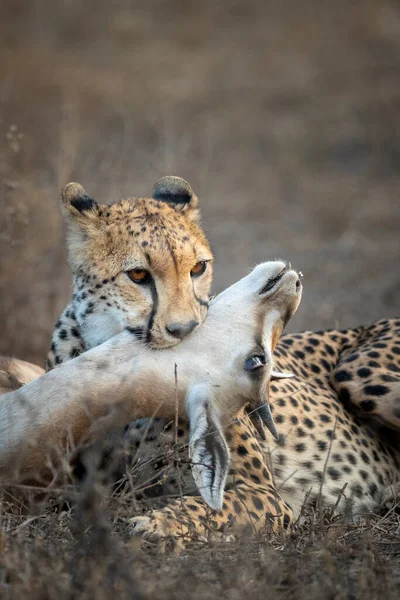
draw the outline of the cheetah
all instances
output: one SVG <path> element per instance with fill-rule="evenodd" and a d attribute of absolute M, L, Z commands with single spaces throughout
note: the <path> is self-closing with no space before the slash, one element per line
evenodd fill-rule
<path fill-rule="evenodd" d="M 288 534 L 301 514 L 305 501 L 336 510 L 349 518 L 357 518 L 363 514 L 380 510 L 385 503 L 397 501 L 400 458 L 399 430 L 400 426 L 400 320 L 380 320 L 373 325 L 344 330 L 312 331 L 284 335 L 276 345 L 274 355 L 274 368 L 293 374 L 294 378 L 280 379 L 271 383 L 269 401 L 279 436 L 276 441 L 269 435 L 261 435 L 244 410 L 225 431 L 231 454 L 231 461 L 222 510 L 213 512 L 198 494 L 187 454 L 187 429 L 183 422 L 174 434 L 174 424 L 160 419 L 142 419 L 130 426 L 125 432 L 131 448 L 136 450 L 132 471 L 137 487 L 147 487 L 150 495 L 181 496 L 163 507 L 132 519 L 133 532 L 153 541 L 173 540 L 176 548 L 183 548 L 194 540 L 203 539 L 211 533 L 232 532 L 246 526 L 256 531 Z M 179 441 L 179 460 L 174 442 Z"/>
<path fill-rule="evenodd" d="M 398 366 L 398 356 L 395 351 L 381 363 L 366 354 L 365 345 L 387 343 L 378 336 L 396 338 L 398 327 L 389 321 L 389 333 L 381 334 L 378 325 L 339 332 L 302 333 L 282 338 L 276 349 L 277 369 L 294 373 L 295 378 L 274 382 L 271 386 L 272 410 L 280 435 L 279 440 L 265 442 L 244 413 L 228 431 L 232 461 L 224 509 L 211 519 L 216 529 L 239 526 L 250 522 L 255 529 L 266 526 L 288 532 L 300 513 L 305 496 L 345 512 L 349 506 L 354 514 L 375 510 L 388 495 L 388 489 L 395 484 L 398 471 L 398 450 L 389 431 L 397 428 L 396 418 L 399 378 L 391 369 Z M 69 239 L 70 262 L 74 273 L 74 296 L 72 304 L 65 310 L 55 330 L 47 368 L 51 369 L 109 338 L 120 330 L 121 325 L 113 320 L 115 296 L 110 290 L 111 302 L 104 290 L 114 275 L 95 271 L 104 267 L 101 253 L 94 253 L 94 264 L 87 262 L 87 246 L 75 244 L 77 216 L 80 228 L 83 218 L 91 217 L 92 203 L 81 188 L 70 193 L 67 188 L 63 195 L 63 207 L 67 206 L 67 221 L 72 228 Z M 210 509 L 202 499 L 189 496 L 183 516 L 181 504 L 168 506 L 133 522 L 134 530 L 153 537 L 178 536 L 189 539 L 194 531 L 203 536 Z M 136 472 L 144 471 L 137 484 L 150 479 L 145 465 L 150 465 L 151 480 L 157 479 L 155 466 L 163 460 L 162 442 L 170 447 L 172 433 L 163 430 L 164 424 L 156 421 L 150 426 L 140 421 L 127 427 L 127 435 L 145 456 Z M 139 338 L 159 349 L 178 342 L 169 335 L 166 317 L 160 326 L 154 328 L 149 303 L 144 321 L 136 318 L 126 327 Z M 192 201 L 193 193 L 186 183 L 168 178 L 155 185 L 154 200 L 143 200 L 142 204 L 156 203 L 176 218 L 183 216 L 167 203 L 175 193 Z M 177 487 L 185 494 L 198 494 L 186 456 L 187 469 L 180 469 L 179 477 L 168 466 L 163 468 L 163 483 L 153 488 L 168 493 L 177 493 Z M 210 284 L 212 255 L 204 252 L 192 258 L 192 264 L 205 263 L 207 271 L 202 275 L 204 319 Z M 129 239 L 138 239 L 140 252 L 149 253 L 147 225 L 139 227 L 124 234 Z M 380 403 L 364 389 L 382 389 L 381 377 L 395 378 L 382 386 L 390 391 L 379 397 Z M 158 260 L 159 246 L 155 246 L 149 262 L 139 265 L 148 267 Z M 356 372 L 340 367 L 352 355 Z M 252 499 L 251 509 L 242 510 L 249 490 Z M 114 244 L 118 246 L 123 228 L 115 228 Z M 358 373 L 369 372 L 371 378 L 364 384 Z M 71 206 L 70 195 L 84 211 Z M 160 285 L 159 302 L 166 288 Z M 172 230 L 179 230 L 178 222 L 174 220 Z M 116 215 L 125 211 L 117 204 Z M 182 427 L 184 444 L 188 432 Z M 265 511 L 265 498 L 272 499 L 268 506 Z M 256 465 L 261 465 L 261 473 L 255 473 Z M 379 347 L 368 352 L 378 353 Z"/>
<path fill-rule="evenodd" d="M 283 337 L 274 350 L 276 367 L 295 376 L 273 381 L 270 386 L 271 411 L 279 432 L 279 439 L 274 441 L 259 422 L 243 410 L 224 433 L 229 445 L 231 464 L 221 510 L 217 510 L 198 495 L 198 481 L 194 487 L 193 466 L 184 454 L 189 434 L 185 426 L 181 427 L 183 466 L 177 474 L 167 465 L 158 488 L 179 491 L 183 498 L 146 515 L 132 519 L 132 528 L 146 539 L 174 538 L 185 544 L 208 533 L 250 525 L 255 530 L 267 528 L 274 532 L 288 532 L 300 514 L 305 498 L 356 515 L 375 510 L 396 491 L 399 467 L 399 451 L 397 438 L 399 414 L 399 321 L 393 320 L 345 331 L 307 332 Z M 176 256 L 190 235 L 170 242 L 167 236 L 161 246 L 152 248 L 159 236 L 155 227 L 148 231 L 141 213 L 139 231 L 127 222 L 136 202 L 125 201 L 115 205 L 116 222 L 110 223 L 112 207 L 101 207 L 76 184 L 70 184 L 63 192 L 63 208 L 69 228 L 69 256 L 74 275 L 74 296 L 55 332 L 48 360 L 48 370 L 81 355 L 123 331 L 155 348 L 171 348 L 199 327 L 207 312 L 212 256 L 204 237 L 202 255 L 192 255 L 191 268 L 187 269 L 187 280 L 192 281 L 199 272 L 204 296 L 193 287 L 190 321 L 178 321 L 178 333 L 165 315 L 180 307 L 179 294 L 166 295 L 174 300 L 163 311 L 158 308 L 164 291 L 158 257 L 162 247 L 177 275 L 180 263 Z M 160 444 L 172 442 L 168 424 L 156 421 L 150 425 L 140 421 L 127 427 L 126 437 L 146 455 L 141 465 L 150 465 L 152 477 L 157 479 L 157 470 L 165 455 Z M 173 182 L 162 180 L 155 187 L 153 198 L 138 204 L 146 204 L 145 216 L 155 216 L 149 206 L 158 205 L 188 219 L 189 225 L 197 227 L 197 201 L 192 218 L 190 206 L 194 196 L 186 182 Z M 133 265 L 124 260 L 124 241 L 138 237 L 139 250 L 148 262 Z M 126 280 L 119 280 L 123 273 L 130 279 L 139 287 L 148 286 L 142 299 L 127 306 Z M 265 355 L 261 352 L 254 359 L 254 372 L 266 369 Z M 182 230 L 174 219 L 173 231 Z M 105 234 L 102 244 L 90 243 L 101 238 Z M 153 262 L 158 268 L 153 276 Z M 193 305 L 198 311 L 193 319 Z M 142 302 L 147 297 L 145 309 Z"/>
<path fill-rule="evenodd" d="M 82 186 L 76 183 L 69 183 L 62 192 L 61 207 L 67 227 L 67 247 L 73 278 L 73 299 L 63 311 L 56 323 L 46 365 L 47 371 L 97 346 L 123 330 L 127 330 L 153 348 L 166 348 L 174 346 L 200 326 L 207 313 L 212 275 L 213 256 L 207 239 L 200 225 L 199 218 L 198 199 L 189 184 L 179 177 L 166 176 L 154 185 L 152 198 L 131 198 L 108 205 L 101 205 L 87 195 Z"/>

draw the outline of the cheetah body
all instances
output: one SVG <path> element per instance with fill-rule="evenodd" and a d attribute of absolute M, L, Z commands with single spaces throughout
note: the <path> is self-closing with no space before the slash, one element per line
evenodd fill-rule
<path fill-rule="evenodd" d="M 175 433 L 171 424 L 158 420 L 139 420 L 128 427 L 125 436 L 133 462 L 129 459 L 137 488 L 148 486 L 153 493 L 184 496 L 163 508 L 133 519 L 133 528 L 145 537 L 158 539 L 168 537 L 187 541 L 208 532 L 250 524 L 254 530 L 288 531 L 301 512 L 305 499 L 351 514 L 360 514 L 378 509 L 395 494 L 399 470 L 400 386 L 400 321 L 392 320 L 343 331 L 306 332 L 284 336 L 275 347 L 275 368 L 293 374 L 295 378 L 271 382 L 269 400 L 280 438 L 276 442 L 267 434 L 264 440 L 244 411 L 226 431 L 232 462 L 222 512 L 212 511 L 199 496 L 192 477 L 187 452 L 187 431 L 184 424 Z M 197 326 L 205 319 L 211 280 L 211 250 L 198 222 L 197 201 L 186 181 L 157 183 L 152 199 L 131 199 L 108 206 L 98 206 L 79 185 L 63 195 L 63 209 L 69 229 L 68 246 L 74 281 L 73 301 L 63 312 L 55 328 L 47 368 L 51 369 L 126 329 L 155 347 L 165 347 L 180 341 L 165 335 L 165 328 L 170 321 L 195 317 Z M 127 279 L 127 271 L 143 267 L 152 275 L 149 287 L 137 286 Z M 207 269 L 198 280 L 190 278 L 190 269 L 200 261 L 206 261 Z M 175 443 L 176 435 L 181 447 L 177 463 Z"/>
<path fill-rule="evenodd" d="M 295 378 L 272 382 L 270 392 L 270 405 L 279 434 L 278 442 L 269 435 L 263 441 L 247 415 L 243 413 L 227 432 L 232 460 L 223 510 L 219 514 L 209 510 L 198 497 L 186 455 L 187 433 L 183 424 L 179 427 L 178 438 L 181 448 L 179 468 L 175 469 L 176 460 L 172 445 L 175 437 L 172 425 L 156 419 L 153 423 L 141 420 L 131 425 L 126 434 L 136 453 L 136 483 L 139 488 L 143 482 L 158 493 L 184 495 L 184 502 L 177 500 L 165 507 L 133 520 L 134 528 L 149 538 L 162 538 L 170 536 L 186 541 L 196 535 L 204 536 L 209 529 L 221 530 L 246 524 L 257 530 L 269 527 L 274 531 L 288 531 L 300 515 L 306 501 L 353 516 L 380 510 L 383 505 L 395 499 L 400 460 L 398 433 L 400 426 L 400 320 L 384 320 L 369 326 L 341 331 L 307 332 L 282 336 L 274 352 L 276 369 L 293 372 Z"/>

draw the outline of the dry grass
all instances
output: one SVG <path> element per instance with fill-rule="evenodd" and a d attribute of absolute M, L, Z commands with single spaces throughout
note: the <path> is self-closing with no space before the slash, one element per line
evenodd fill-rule
<path fill-rule="evenodd" d="M 341 517 L 322 516 L 309 511 L 288 541 L 271 543 L 262 536 L 241 535 L 235 543 L 212 542 L 194 546 L 182 556 L 160 554 L 148 544 L 145 553 L 140 548 L 139 540 L 130 537 L 127 519 L 134 511 L 127 495 L 122 498 L 108 495 L 105 488 L 91 482 L 79 492 L 70 488 L 51 493 L 53 500 L 29 501 L 29 508 L 18 512 L 15 501 L 4 501 L 2 508 L 2 555 L 0 559 L 0 589 L 3 598 L 110 598 L 113 593 L 122 598 L 216 598 L 242 598 L 244 593 L 256 598 L 313 598 L 397 598 L 400 586 L 400 520 L 395 511 L 385 516 L 370 516 L 356 525 L 344 523 Z"/>
<path fill-rule="evenodd" d="M 255 262 L 276 256 L 288 258 L 305 273 L 305 298 L 291 328 L 346 326 L 397 314 L 400 302 L 398 259 L 400 152 L 400 7 L 397 0 L 367 0 L 361 3 L 290 0 L 263 2 L 168 0 L 99 2 L 95 1 L 3 0 L 0 18 L 0 351 L 43 364 L 53 323 L 71 294 L 57 198 L 60 187 L 70 180 L 80 180 L 92 195 L 103 201 L 149 192 L 157 177 L 172 172 L 187 178 L 201 197 L 205 225 L 217 255 L 216 287 L 217 291 L 244 274 Z M 244 540 L 232 546 L 196 548 L 183 558 L 144 555 L 129 539 L 124 518 L 133 511 L 129 497 L 106 499 L 97 487 L 78 494 L 70 511 L 52 510 L 44 497 L 19 512 L 4 499 L 2 517 L 1 597 L 73 598 L 145 597 L 235 597 L 356 598 L 399 597 L 399 516 L 375 517 L 356 527 L 311 516 L 284 547 L 272 548 L 262 540 Z M 62 486 L 57 502 L 70 500 L 71 489 Z"/>

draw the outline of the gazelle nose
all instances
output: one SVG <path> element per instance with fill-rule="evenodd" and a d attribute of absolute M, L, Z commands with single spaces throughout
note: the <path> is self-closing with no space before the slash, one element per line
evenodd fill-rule
<path fill-rule="evenodd" d="M 178 339 L 183 339 L 187 336 L 197 327 L 199 323 L 194 320 L 186 323 L 182 323 L 176 322 L 166 326 L 166 329 L 169 334 Z"/>

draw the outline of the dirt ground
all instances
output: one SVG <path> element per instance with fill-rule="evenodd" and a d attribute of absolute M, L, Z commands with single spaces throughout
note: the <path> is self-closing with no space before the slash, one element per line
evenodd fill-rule
<path fill-rule="evenodd" d="M 227 286 L 259 261 L 282 256 L 304 272 L 304 300 L 289 329 L 346 327 L 400 314 L 400 232 L 400 3 L 396 0 L 366 0 L 362 2 L 311 0 L 202 0 L 94 1 L 2 0 L 0 18 L 0 352 L 44 364 L 52 326 L 71 293 L 58 200 L 60 188 L 70 180 L 80 181 L 96 200 L 109 201 L 133 195 L 147 195 L 160 175 L 177 174 L 188 180 L 200 198 L 204 224 L 216 254 L 215 292 Z M 333 541 L 322 524 L 275 551 L 260 542 L 200 551 L 183 559 L 160 560 L 132 550 L 114 523 L 91 525 L 92 536 L 82 542 L 79 522 L 64 531 L 58 516 L 45 514 L 27 525 L 5 509 L 0 547 L 5 548 L 0 579 L 3 597 L 71 598 L 81 597 L 200 598 L 227 597 L 318 598 L 399 597 L 399 520 L 395 515 L 370 527 L 346 528 Z M 99 551 L 96 535 L 106 540 Z"/>

